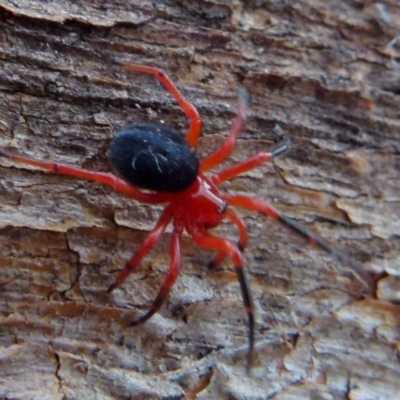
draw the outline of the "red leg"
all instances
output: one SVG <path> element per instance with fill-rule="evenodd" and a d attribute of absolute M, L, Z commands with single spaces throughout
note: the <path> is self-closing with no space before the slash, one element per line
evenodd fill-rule
<path fill-rule="evenodd" d="M 174 224 L 174 228 L 172 233 L 170 245 L 171 261 L 169 270 L 166 278 L 160 290 L 149 311 L 131 323 L 134 326 L 140 324 L 144 322 L 150 318 L 159 310 L 163 303 L 171 288 L 175 282 L 178 275 L 181 269 L 182 260 L 181 249 L 181 239 L 183 228 L 180 224 Z"/>
<path fill-rule="evenodd" d="M 152 67 L 133 64 L 129 64 L 117 61 L 115 62 L 127 69 L 151 74 L 168 90 L 178 103 L 190 121 L 190 127 L 186 137 L 186 140 L 191 147 L 195 146 L 201 132 L 202 124 L 200 117 L 197 110 L 190 102 L 185 99 L 175 85 L 163 70 Z"/>
<path fill-rule="evenodd" d="M 245 196 L 238 195 L 232 196 L 224 194 L 223 193 L 222 198 L 227 201 L 230 205 L 247 208 L 248 209 L 264 213 L 271 218 L 279 221 L 283 224 L 287 226 L 293 231 L 301 235 L 307 239 L 310 244 L 318 246 L 330 254 L 337 259 L 350 266 L 358 273 L 363 280 L 363 284 L 367 289 L 369 279 L 366 274 L 366 271 L 356 262 L 348 258 L 343 254 L 335 249 L 326 241 L 318 235 L 310 230 L 304 227 L 292 219 L 288 217 L 271 205 L 256 199 L 252 199 Z"/>
<path fill-rule="evenodd" d="M 138 265 L 144 256 L 149 253 L 152 248 L 158 241 L 164 232 L 167 226 L 172 218 L 172 207 L 166 207 L 154 228 L 153 228 L 139 248 L 134 255 L 128 262 L 123 270 L 121 271 L 116 280 L 108 289 L 107 292 L 109 293 L 120 285 L 127 277 Z"/>
<path fill-rule="evenodd" d="M 204 172 L 214 167 L 222 162 L 230 153 L 233 149 L 235 145 L 237 137 L 241 132 L 244 126 L 246 119 L 246 110 L 248 102 L 248 95 L 247 91 L 243 88 L 239 88 L 238 97 L 237 114 L 229 133 L 228 137 L 224 141 L 219 149 L 212 154 L 201 161 L 200 171 Z"/>
<path fill-rule="evenodd" d="M 222 182 L 233 178 L 240 174 L 255 168 L 266 161 L 270 161 L 274 158 L 285 153 L 289 150 L 290 146 L 290 140 L 285 140 L 278 145 L 271 153 L 261 152 L 243 161 L 223 170 L 216 174 L 211 177 L 212 182 L 217 185 Z"/>
<path fill-rule="evenodd" d="M 250 290 L 243 267 L 243 259 L 240 251 L 233 243 L 228 240 L 216 237 L 207 232 L 202 226 L 196 225 L 188 226 L 186 228 L 196 244 L 200 247 L 212 250 L 216 250 L 231 257 L 237 274 L 240 285 L 246 312 L 248 316 L 249 336 L 249 347 L 247 369 L 249 370 L 251 366 L 253 357 L 255 327 L 254 308 Z"/>
<path fill-rule="evenodd" d="M 66 175 L 80 179 L 83 179 L 93 181 L 110 186 L 114 189 L 139 201 L 150 203 L 160 203 L 168 201 L 168 195 L 161 193 L 144 193 L 135 188 L 112 174 L 90 171 L 65 164 L 43 161 L 22 156 L 9 154 L 0 150 L 0 158 L 2 157 L 7 158 L 20 163 L 36 166 L 56 174 Z"/>
<path fill-rule="evenodd" d="M 232 209 L 228 209 L 226 215 L 229 220 L 238 228 L 239 233 L 239 237 L 238 248 L 243 251 L 247 243 L 248 238 L 247 234 L 247 230 L 245 225 L 243 221 Z M 221 263 L 225 258 L 227 254 L 221 251 L 210 262 L 208 266 L 213 267 Z"/>

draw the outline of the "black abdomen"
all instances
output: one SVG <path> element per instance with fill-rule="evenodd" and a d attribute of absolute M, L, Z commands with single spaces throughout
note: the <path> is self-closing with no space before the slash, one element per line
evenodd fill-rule
<path fill-rule="evenodd" d="M 114 167 L 124 180 L 133 185 L 138 187 L 156 191 L 177 192 L 189 187 L 195 180 L 198 174 L 199 166 L 199 161 L 194 152 L 183 138 L 176 132 L 163 126 L 148 124 L 137 124 L 120 131 L 111 142 L 111 161 Z"/>

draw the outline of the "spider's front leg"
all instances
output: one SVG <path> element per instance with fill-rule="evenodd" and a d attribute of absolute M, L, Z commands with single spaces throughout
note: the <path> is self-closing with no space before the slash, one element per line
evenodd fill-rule
<path fill-rule="evenodd" d="M 131 323 L 132 327 L 138 325 L 146 321 L 150 318 L 159 310 L 163 303 L 180 272 L 182 264 L 181 243 L 181 239 L 183 231 L 183 226 L 180 221 L 175 221 L 173 231 L 171 236 L 170 249 L 171 259 L 169 271 L 161 288 L 149 311 L 138 318 Z"/>
<path fill-rule="evenodd" d="M 255 328 L 254 307 L 249 285 L 247 281 L 243 265 L 243 259 L 240 251 L 233 243 L 228 240 L 220 238 L 210 234 L 203 226 L 193 224 L 193 225 L 185 226 L 197 246 L 211 250 L 217 250 L 221 254 L 229 256 L 232 260 L 235 268 L 240 285 L 244 304 L 248 319 L 248 323 L 249 331 L 248 335 L 249 343 L 249 347 L 247 365 L 247 370 L 249 371 L 252 365 L 254 345 Z"/>
<path fill-rule="evenodd" d="M 263 213 L 272 219 L 276 220 L 290 228 L 291 230 L 307 239 L 310 244 L 317 246 L 324 250 L 335 258 L 341 261 L 351 267 L 358 274 L 364 289 L 368 291 L 370 286 L 370 278 L 362 266 L 334 248 L 325 240 L 314 232 L 306 228 L 281 212 L 270 204 L 259 200 L 250 198 L 242 195 L 228 195 L 224 193 L 222 197 L 228 204 Z"/>
<path fill-rule="evenodd" d="M 265 162 L 273 161 L 273 159 L 286 153 L 290 150 L 291 143 L 291 139 L 285 139 L 277 144 L 277 146 L 270 152 L 261 152 L 245 160 L 223 170 L 211 176 L 211 181 L 216 185 L 220 184 L 220 183 L 231 179 L 243 173 L 253 169 Z"/>
<path fill-rule="evenodd" d="M 171 207 L 166 207 L 154 228 L 153 228 L 139 248 L 133 256 L 127 263 L 124 269 L 121 271 L 116 280 L 108 289 L 107 292 L 109 293 L 119 286 L 127 277 L 139 264 L 142 259 L 152 248 L 158 241 L 164 232 L 172 218 L 172 214 Z"/>
<path fill-rule="evenodd" d="M 247 244 L 248 239 L 247 230 L 245 225 L 243 221 L 231 208 L 226 211 L 226 216 L 238 229 L 239 235 L 238 248 L 242 252 Z M 214 267 L 221 263 L 226 258 L 227 254 L 223 251 L 219 251 L 217 255 L 209 262 L 209 267 Z"/>

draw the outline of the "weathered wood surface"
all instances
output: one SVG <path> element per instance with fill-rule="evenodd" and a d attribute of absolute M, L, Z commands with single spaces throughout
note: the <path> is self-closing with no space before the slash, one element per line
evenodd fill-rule
<path fill-rule="evenodd" d="M 400 9 L 396 1 L 378 3 L 362 1 L 250 1 L 246 2 L 196 1 L 54 2 L 0 1 L 0 147 L 17 153 L 79 165 L 89 169 L 110 171 L 106 148 L 115 133 L 130 122 L 162 122 L 185 134 L 187 119 L 169 95 L 152 78 L 123 70 L 111 63 L 112 58 L 163 67 L 200 112 L 205 126 L 198 150 L 201 156 L 216 148 L 226 134 L 234 116 L 238 83 L 244 85 L 253 96 L 249 120 L 230 163 L 273 146 L 280 133 L 293 139 L 293 150 L 274 167 L 268 164 L 225 185 L 226 190 L 247 193 L 269 201 L 300 222 L 316 230 L 378 277 L 367 298 L 359 297 L 357 281 L 348 268 L 262 216 L 241 212 L 249 229 L 250 243 L 244 254 L 257 310 L 257 357 L 251 377 L 244 373 L 247 328 L 239 287 L 228 263 L 214 271 L 205 267 L 212 254 L 197 249 L 187 237 L 184 241 L 184 270 L 161 312 L 143 326 L 130 329 L 129 322 L 150 305 L 168 269 L 168 234 L 130 279 L 110 296 L 105 290 L 153 225 L 161 208 L 140 204 L 99 185 L 53 175 L 0 160 L 0 397 L 11 399 L 275 399 L 400 399 L 398 344 L 400 337 L 399 291 L 400 167 L 400 68 L 395 40 L 400 28 Z M 234 239 L 237 232 L 227 223 L 215 232 Z"/>

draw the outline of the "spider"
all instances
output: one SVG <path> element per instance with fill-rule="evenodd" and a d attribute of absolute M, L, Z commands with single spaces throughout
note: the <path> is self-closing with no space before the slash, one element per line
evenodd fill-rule
<path fill-rule="evenodd" d="M 236 206 L 263 213 L 287 226 L 339 260 L 350 262 L 347 258 L 328 244 L 325 240 L 280 212 L 271 204 L 242 195 L 225 193 L 219 189 L 218 185 L 275 158 L 287 152 L 290 146 L 290 140 L 283 141 L 270 152 L 261 152 L 245 160 L 211 175 L 204 174 L 223 162 L 235 147 L 236 139 L 244 127 L 248 102 L 248 95 L 245 89 L 239 87 L 237 113 L 228 135 L 219 148 L 201 161 L 193 151 L 201 132 L 202 122 L 196 109 L 180 92 L 164 71 L 155 67 L 115 62 L 126 69 L 152 75 L 165 87 L 178 103 L 190 122 L 189 129 L 185 139 L 178 133 L 162 125 L 146 124 L 135 124 L 124 129 L 115 136 L 110 147 L 111 163 L 122 179 L 112 174 L 86 170 L 75 166 L 29 158 L 0 151 L 0 157 L 39 167 L 50 172 L 93 181 L 110 186 L 115 190 L 142 202 L 154 204 L 165 203 L 166 205 L 158 221 L 108 290 L 110 292 L 119 286 L 138 265 L 142 259 L 160 239 L 168 226 L 172 221 L 173 228 L 170 240 L 170 267 L 164 282 L 149 310 L 130 324 L 137 325 L 145 322 L 159 310 L 176 279 L 182 267 L 181 241 L 184 230 L 192 237 L 195 244 L 199 247 L 217 252 L 209 265 L 216 265 L 222 262 L 226 257 L 230 257 L 236 271 L 248 320 L 248 342 L 247 369 L 251 367 L 254 349 L 255 325 L 253 300 L 244 269 L 242 253 L 247 243 L 247 232 L 244 222 L 230 206 Z M 209 233 L 209 229 L 218 226 L 223 219 L 227 219 L 237 228 L 239 235 L 238 244 Z"/>

